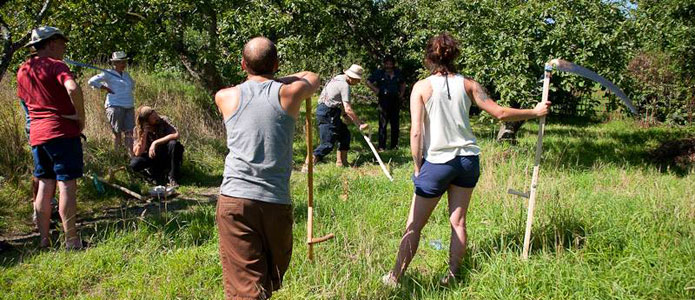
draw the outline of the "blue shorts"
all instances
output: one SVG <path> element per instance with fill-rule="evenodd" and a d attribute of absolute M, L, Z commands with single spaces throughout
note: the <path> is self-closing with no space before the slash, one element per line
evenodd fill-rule
<path fill-rule="evenodd" d="M 61 181 L 69 181 L 83 176 L 83 151 L 80 138 L 76 137 L 73 138 L 57 138 L 50 140 L 43 144 L 32 147 L 32 152 L 34 163 L 34 176 L 38 178 L 51 179 L 55 179 Z"/>
<path fill-rule="evenodd" d="M 431 163 L 425 160 L 417 177 L 413 176 L 413 180 L 415 188 L 415 194 L 427 198 L 433 198 L 442 196 L 448 189 L 450 185 L 454 185 L 465 188 L 471 188 L 475 187 L 480 175 L 479 160 L 479 156 L 458 156 L 447 162 L 440 164 Z"/>

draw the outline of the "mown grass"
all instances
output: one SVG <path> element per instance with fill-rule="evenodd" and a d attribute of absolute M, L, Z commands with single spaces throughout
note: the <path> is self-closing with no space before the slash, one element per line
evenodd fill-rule
<path fill-rule="evenodd" d="M 357 132 L 353 130 L 352 169 L 338 169 L 330 163 L 318 165 L 315 180 L 315 235 L 335 233 L 336 239 L 315 246 L 316 260 L 310 263 L 306 257 L 306 175 L 294 172 L 291 182 L 294 204 L 294 255 L 282 289 L 273 296 L 278 299 L 377 299 L 546 298 L 695 299 L 695 180 L 694 172 L 654 163 L 648 152 L 662 141 L 692 135 L 694 128 L 640 127 L 628 119 L 602 123 L 583 121 L 560 121 L 549 117 L 530 261 L 520 260 L 525 218 L 524 200 L 505 193 L 508 188 L 526 190 L 530 177 L 537 127 L 535 123 L 526 124 L 517 145 L 494 143 L 494 127 L 477 121 L 474 126 L 483 150 L 481 161 L 482 174 L 468 213 L 469 246 L 459 284 L 445 288 L 435 284 L 447 267 L 449 228 L 444 198 L 423 233 L 419 251 L 400 288 L 392 290 L 380 286 L 379 278 L 392 266 L 408 212 L 412 190 L 406 121 L 403 117 L 401 149 L 383 153 L 384 161 L 390 161 L 395 180 L 391 183 L 382 174 Z M 222 298 L 221 271 L 217 254 L 217 235 L 214 220 L 214 203 L 202 202 L 174 212 L 109 220 L 90 230 L 92 247 L 76 254 L 57 250 L 39 252 L 28 246 L 6 254 L 0 265 L 0 298 L 7 299 L 218 299 Z M 220 180 L 225 149 L 214 114 L 207 107 L 206 96 L 183 92 L 172 81 L 139 74 L 140 103 L 156 102 L 162 108 L 179 105 L 189 110 L 183 112 L 167 111 L 183 129 L 187 151 L 183 192 L 190 195 L 213 189 Z M 110 149 L 107 133 L 90 133 L 89 151 L 94 152 L 93 168 L 108 168 L 105 164 L 122 164 L 122 159 Z M 96 196 L 90 184 L 82 182 L 79 206 L 93 208 L 122 202 L 118 193 L 108 192 L 108 201 Z M 17 220 L 9 214 L 28 214 L 27 202 L 12 202 L 2 197 L 2 218 Z M 299 121 L 293 161 L 301 165 L 306 150 Z M 356 109 L 375 121 L 374 107 L 364 104 Z M 27 180 L 17 180 L 15 184 L 3 184 L 2 193 L 10 193 Z M 116 179 L 139 186 L 138 180 L 123 173 Z M 430 246 L 430 241 L 442 241 L 444 251 Z M 102 95 L 89 96 L 99 101 Z"/>

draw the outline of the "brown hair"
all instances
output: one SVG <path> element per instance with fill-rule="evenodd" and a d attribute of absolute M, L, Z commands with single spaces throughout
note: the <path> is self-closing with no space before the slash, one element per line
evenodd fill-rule
<path fill-rule="evenodd" d="M 445 32 L 430 38 L 426 45 L 424 65 L 425 65 L 431 73 L 436 73 L 440 72 L 445 73 L 456 73 L 455 61 L 460 53 L 457 42 L 449 33 Z"/>
<path fill-rule="evenodd" d="M 143 136 L 144 132 L 144 127 L 149 126 L 148 121 L 150 116 L 155 110 L 148 106 L 142 106 L 137 109 L 136 114 L 136 138 L 139 142 L 140 139 L 147 138 Z"/>

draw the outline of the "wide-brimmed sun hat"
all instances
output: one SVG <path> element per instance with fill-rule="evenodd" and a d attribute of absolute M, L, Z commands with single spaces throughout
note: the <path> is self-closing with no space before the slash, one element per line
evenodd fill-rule
<path fill-rule="evenodd" d="M 61 30 L 55 27 L 47 26 L 42 26 L 32 30 L 30 42 L 26 43 L 25 47 L 30 47 L 38 43 L 48 39 L 57 35 L 63 38 L 67 41 L 69 40 L 63 33 Z"/>
<path fill-rule="evenodd" d="M 128 58 L 126 53 L 122 51 L 117 51 L 112 53 L 112 56 L 110 60 L 111 62 L 120 61 L 126 61 L 130 58 Z"/>
<path fill-rule="evenodd" d="M 351 78 L 357 79 L 361 79 L 363 74 L 364 70 L 361 66 L 354 64 L 350 66 L 350 68 L 344 71 L 344 74 Z"/>

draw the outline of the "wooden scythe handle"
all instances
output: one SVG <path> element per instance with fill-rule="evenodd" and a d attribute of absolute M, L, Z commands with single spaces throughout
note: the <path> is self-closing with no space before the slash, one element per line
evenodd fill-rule
<path fill-rule="evenodd" d="M 307 177 L 308 193 L 307 208 L 308 212 L 307 217 L 307 231 L 308 257 L 310 261 L 313 261 L 313 245 L 319 243 L 329 240 L 335 237 L 332 233 L 319 238 L 313 238 L 313 165 L 312 144 L 311 107 L 311 98 L 306 98 L 306 123 L 305 123 L 307 154 Z"/>
<path fill-rule="evenodd" d="M 306 159 L 307 163 L 307 186 L 308 190 L 307 211 L 308 209 L 307 218 L 307 233 L 308 255 L 309 260 L 313 260 L 313 242 L 312 244 L 313 236 L 313 171 L 312 138 L 311 115 L 311 99 L 307 98 L 305 102 L 306 103 L 305 122 L 306 143 L 307 151 L 307 155 Z"/>
<path fill-rule="evenodd" d="M 328 240 L 332 239 L 336 236 L 332 233 L 331 233 L 327 235 L 319 238 L 311 238 L 313 239 L 309 242 L 308 242 L 311 246 L 311 244 L 315 244 L 327 241 Z"/>

